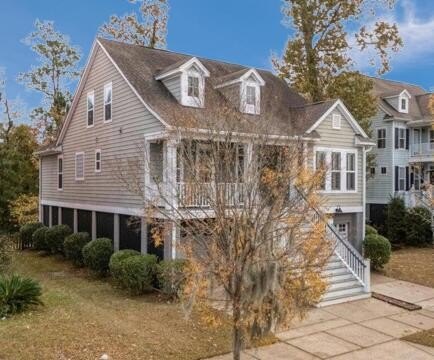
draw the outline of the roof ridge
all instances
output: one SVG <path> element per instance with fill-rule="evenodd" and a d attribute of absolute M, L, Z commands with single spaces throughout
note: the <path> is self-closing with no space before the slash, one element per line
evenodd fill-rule
<path fill-rule="evenodd" d="M 427 91 L 421 85 L 413 83 L 411 83 L 400 80 L 389 79 L 385 78 L 368 75 L 364 74 L 364 76 L 372 79 L 379 80 L 396 83 L 402 85 L 408 85 L 420 88 L 421 89 L 424 91 Z"/>

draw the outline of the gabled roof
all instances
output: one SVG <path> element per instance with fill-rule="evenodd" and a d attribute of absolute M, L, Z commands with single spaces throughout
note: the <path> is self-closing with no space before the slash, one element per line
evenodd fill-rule
<path fill-rule="evenodd" d="M 221 77 L 214 80 L 215 88 L 219 88 L 248 80 L 249 78 L 253 77 L 257 83 L 261 86 L 265 86 L 265 81 L 261 76 L 256 69 L 253 68 L 249 69 L 243 69 L 239 71 Z"/>
<path fill-rule="evenodd" d="M 195 65 L 202 73 L 205 77 L 209 77 L 210 74 L 208 70 L 196 57 L 192 57 L 191 59 L 187 60 L 181 60 L 176 63 L 169 66 L 157 73 L 155 77 L 157 81 L 158 80 L 171 76 L 175 74 L 183 71 L 190 68 L 191 66 Z"/>

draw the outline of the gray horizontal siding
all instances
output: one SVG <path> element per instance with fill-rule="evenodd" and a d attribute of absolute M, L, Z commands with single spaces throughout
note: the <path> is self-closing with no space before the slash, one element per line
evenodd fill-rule
<path fill-rule="evenodd" d="M 47 200 L 115 207 L 136 208 L 142 207 L 142 198 L 134 191 L 129 191 L 120 179 L 119 167 L 129 172 L 130 183 L 143 179 L 143 173 L 138 164 L 142 165 L 144 150 L 143 144 L 144 134 L 164 130 L 163 126 L 143 105 L 103 52 L 98 49 L 83 91 L 79 96 L 78 105 L 72 117 L 63 142 L 64 184 L 64 191 L 57 191 L 56 177 L 57 173 L 56 157 L 42 158 L 42 199 Z M 103 123 L 103 93 L 104 85 L 111 81 L 113 85 L 112 123 Z M 95 91 L 95 101 L 94 124 L 93 128 L 86 128 L 87 122 L 86 99 L 87 91 Z M 85 181 L 75 181 L 75 152 L 85 152 Z M 95 173 L 94 168 L 95 164 L 94 159 L 96 149 L 102 149 L 102 173 Z"/>
<path fill-rule="evenodd" d="M 164 79 L 163 82 L 166 87 L 171 93 L 178 101 L 179 102 L 181 102 L 181 95 L 182 97 L 181 90 L 181 78 L 180 76 L 176 76 L 168 79 Z"/>

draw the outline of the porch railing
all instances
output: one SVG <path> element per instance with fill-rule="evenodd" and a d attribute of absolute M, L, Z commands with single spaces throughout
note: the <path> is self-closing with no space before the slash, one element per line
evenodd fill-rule
<path fill-rule="evenodd" d="M 434 155 L 434 142 L 426 142 L 424 143 L 415 143 L 411 145 L 411 156 L 430 155 Z"/>
<path fill-rule="evenodd" d="M 226 206 L 232 207 L 240 205 L 244 203 L 245 188 L 243 183 L 198 183 L 178 182 L 177 187 L 178 207 L 209 207 L 211 203 L 218 200 Z"/>

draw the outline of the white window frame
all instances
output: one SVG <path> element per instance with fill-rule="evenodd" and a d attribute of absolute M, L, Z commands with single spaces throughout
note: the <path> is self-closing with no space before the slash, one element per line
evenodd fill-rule
<path fill-rule="evenodd" d="M 338 151 L 332 151 L 331 154 L 330 164 L 331 184 L 330 190 L 333 191 L 342 191 L 343 186 L 343 175 L 342 156 L 342 152 Z M 339 177 L 339 188 L 333 189 L 333 175 L 338 173 Z M 333 155 L 338 153 L 339 157 L 338 169 L 333 169 Z"/>
<path fill-rule="evenodd" d="M 104 85 L 103 100 L 103 121 L 104 123 L 108 123 L 112 122 L 113 118 L 113 89 L 112 82 L 111 82 Z M 107 105 L 110 104 L 111 112 L 111 116 L 109 120 L 106 120 L 106 105 Z M 106 104 L 106 94 L 108 90 L 109 88 L 111 92 L 111 97 L 110 102 L 107 102 Z"/>
<path fill-rule="evenodd" d="M 259 115 L 260 113 L 260 105 L 261 91 L 260 86 L 258 83 L 251 81 L 244 81 L 241 85 L 241 111 L 244 113 L 254 115 Z M 255 88 L 255 104 L 247 104 L 247 89 L 248 87 Z"/>
<path fill-rule="evenodd" d="M 356 177 L 356 154 L 354 153 L 346 152 L 345 155 L 345 163 L 346 165 L 345 172 L 346 190 L 349 191 L 354 191 L 354 190 L 356 187 L 357 178 Z M 347 178 L 348 174 L 354 174 L 354 189 L 348 189 L 348 183 Z M 354 159 L 354 170 L 349 170 L 347 166 L 348 155 L 353 155 Z"/>
<path fill-rule="evenodd" d="M 349 231 L 349 224 L 347 223 L 337 223 L 336 226 L 338 233 L 346 239 L 348 239 Z M 343 231 L 341 231 L 341 226 L 343 229 Z M 344 234 L 346 235 L 343 235 Z"/>
<path fill-rule="evenodd" d="M 324 193 L 334 193 L 338 194 L 345 193 L 357 193 L 358 189 L 358 178 L 359 174 L 358 163 L 358 150 L 356 149 L 331 148 L 327 147 L 321 147 L 317 146 L 319 147 L 314 147 L 314 151 L 315 157 L 314 162 L 315 170 L 320 170 L 316 168 L 317 162 L 316 158 L 317 152 L 326 152 L 326 159 L 325 190 L 319 190 L 319 192 Z M 331 157 L 333 152 L 341 152 L 341 162 L 340 171 L 341 175 L 340 190 L 332 190 L 331 185 Z M 346 163 L 346 158 L 348 153 L 354 154 L 355 158 L 355 190 L 347 190 L 346 177 L 346 172 L 347 168 Z"/>
<path fill-rule="evenodd" d="M 83 181 L 85 178 L 85 153 L 83 152 L 76 152 L 75 155 L 75 180 L 78 181 Z M 78 177 L 77 174 L 77 160 L 78 156 L 81 156 L 82 154 L 83 160 L 83 175 L 82 177 Z"/>
<path fill-rule="evenodd" d="M 101 149 L 96 149 L 95 152 L 95 168 L 94 166 L 95 173 L 101 173 L 102 169 L 102 154 Z M 99 161 L 97 158 L 97 154 L 99 154 Z M 99 163 L 99 170 L 97 167 L 97 163 Z"/>
<path fill-rule="evenodd" d="M 378 128 L 376 129 L 377 131 L 377 149 L 386 149 L 387 145 L 387 129 L 383 127 L 382 128 Z M 379 147 L 378 144 L 380 140 L 384 140 L 384 147 Z M 379 135 L 380 131 L 384 131 L 384 137 L 380 137 Z"/>
<path fill-rule="evenodd" d="M 86 102 L 86 124 L 87 128 L 90 128 L 94 126 L 95 122 L 95 94 L 93 90 L 87 93 Z M 89 112 L 92 111 L 92 118 L 93 120 L 91 125 L 89 125 Z M 92 108 L 90 111 L 89 106 L 89 98 L 93 99 L 92 100 Z"/>
<path fill-rule="evenodd" d="M 397 150 L 406 150 L 406 128 L 404 127 L 396 127 L 398 130 L 398 146 Z M 401 147 L 401 140 L 403 140 L 403 147 Z M 401 137 L 401 132 L 403 135 L 403 137 Z"/>
<path fill-rule="evenodd" d="M 409 98 L 407 96 L 403 95 L 402 94 L 399 98 L 399 112 L 404 113 L 408 113 L 409 111 Z M 402 107 L 402 102 L 405 101 L 405 108 Z"/>
<path fill-rule="evenodd" d="M 64 166 L 63 155 L 58 155 L 57 160 L 57 190 L 59 191 L 63 191 L 64 179 L 63 172 Z M 59 179 L 60 175 L 62 178 L 62 187 L 59 187 Z M 59 164 L 59 160 L 62 160 L 62 169 L 60 170 Z"/>
<path fill-rule="evenodd" d="M 398 166 L 398 191 L 405 191 L 406 189 L 406 167 Z M 401 187 L 401 180 L 403 185 L 401 190 Z M 403 174 L 403 177 L 400 176 Z"/>
<path fill-rule="evenodd" d="M 201 74 L 194 66 L 182 73 L 181 78 L 181 101 L 182 105 L 191 107 L 202 108 L 204 107 L 205 87 L 205 78 L 203 74 Z M 195 77 L 199 79 L 199 97 L 190 96 L 188 95 L 189 83 L 189 77 Z"/>
<path fill-rule="evenodd" d="M 200 76 L 198 75 L 188 74 L 187 79 L 187 96 L 190 97 L 200 100 Z M 197 80 L 197 92 L 197 96 L 193 94 L 195 93 L 196 87 L 192 86 L 190 86 L 190 79 L 195 80 Z M 190 88 L 192 88 L 193 95 L 190 95 L 189 92 Z"/>
<path fill-rule="evenodd" d="M 335 113 L 333 114 L 332 115 L 332 128 L 335 129 L 341 129 L 342 115 L 340 114 Z"/>
<path fill-rule="evenodd" d="M 380 166 L 380 175 L 385 176 L 389 175 L 388 174 L 388 167 L 386 166 Z M 383 171 L 381 170 L 385 169 L 385 170 L 384 174 Z"/>

